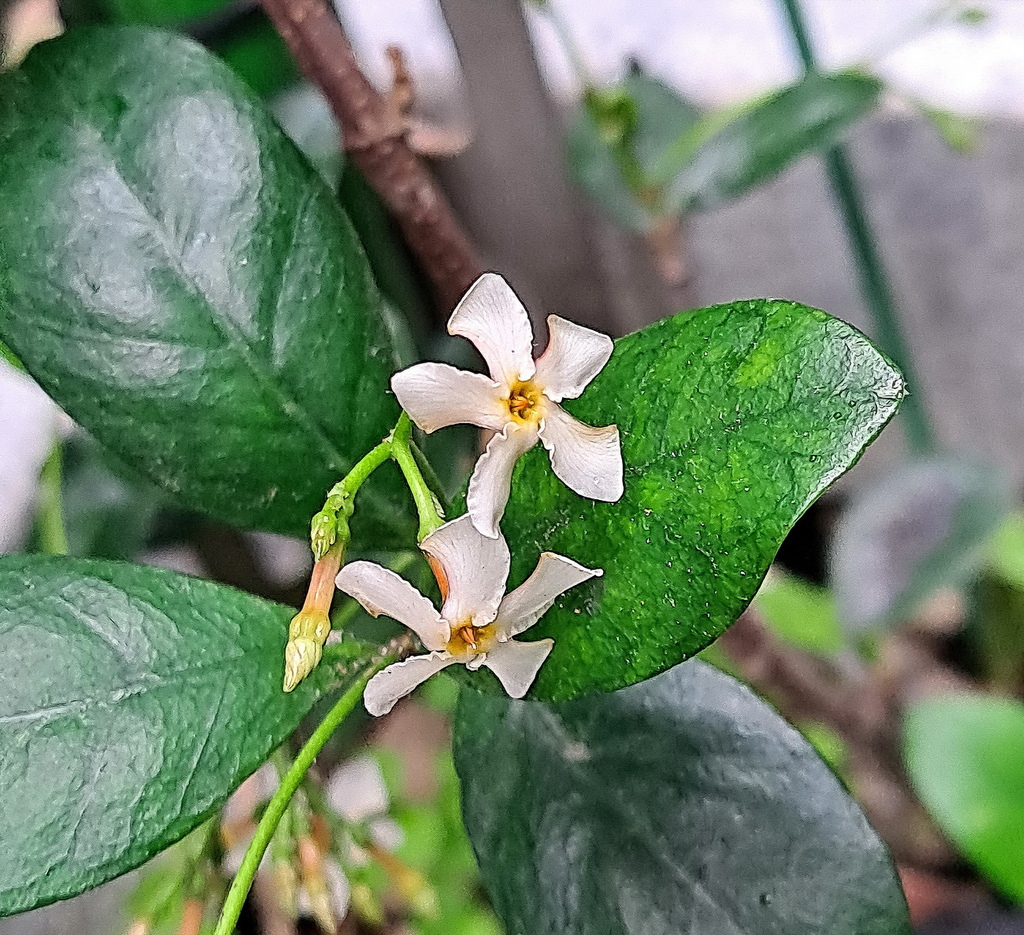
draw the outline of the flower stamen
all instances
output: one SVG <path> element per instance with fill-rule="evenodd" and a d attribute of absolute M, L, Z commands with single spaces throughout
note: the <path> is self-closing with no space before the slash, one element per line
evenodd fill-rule
<path fill-rule="evenodd" d="M 537 387 L 529 383 L 517 383 L 511 389 L 508 401 L 508 407 L 512 416 L 519 421 L 529 421 L 537 416 L 536 410 L 542 394 Z"/>

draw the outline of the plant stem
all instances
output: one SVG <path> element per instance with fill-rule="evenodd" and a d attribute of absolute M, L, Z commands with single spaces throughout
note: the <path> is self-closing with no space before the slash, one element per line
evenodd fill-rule
<path fill-rule="evenodd" d="M 408 415 L 403 411 L 392 437 L 392 456 L 402 471 L 414 500 L 419 517 L 418 541 L 422 542 L 424 538 L 443 524 L 444 519 L 440 512 L 439 505 L 423 475 L 411 450 L 411 436 L 412 424 Z"/>
<path fill-rule="evenodd" d="M 840 145 L 829 148 L 825 155 L 826 168 L 833 195 L 842 215 L 851 250 L 856 264 L 862 296 L 870 312 L 880 344 L 906 376 L 908 384 L 914 389 L 919 385 L 912 368 L 911 357 L 900 323 L 891 285 L 883 265 L 874 235 L 864 207 L 864 201 L 844 147 Z M 919 393 L 911 392 L 903 402 L 907 440 L 913 453 L 922 454 L 935 449 L 934 432 Z M 818 67 L 798 0 L 780 0 L 805 73 L 813 72 Z"/>
<path fill-rule="evenodd" d="M 51 555 L 68 555 L 68 544 L 63 517 L 62 476 L 62 447 L 58 441 L 53 447 L 41 471 L 36 519 L 40 545 L 44 553 Z"/>
<path fill-rule="evenodd" d="M 287 810 L 291 800 L 317 756 L 333 733 L 355 707 L 369 678 L 391 661 L 387 656 L 369 666 L 344 693 L 307 741 L 282 779 L 277 791 L 266 808 L 227 895 L 214 935 L 232 935 L 260 863 L 281 820 Z"/>

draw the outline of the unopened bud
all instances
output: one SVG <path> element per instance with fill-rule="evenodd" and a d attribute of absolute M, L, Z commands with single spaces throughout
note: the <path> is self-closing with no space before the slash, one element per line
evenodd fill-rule
<path fill-rule="evenodd" d="M 290 692 L 317 666 L 322 656 L 322 648 L 330 632 L 331 626 L 329 617 L 326 611 L 317 609 L 304 609 L 292 619 L 289 628 L 289 640 L 285 650 L 285 675 L 283 688 L 285 692 Z"/>
<path fill-rule="evenodd" d="M 311 523 L 310 540 L 315 559 L 319 561 L 327 552 L 336 541 L 338 524 L 335 516 L 328 512 L 322 511 L 313 516 Z"/>

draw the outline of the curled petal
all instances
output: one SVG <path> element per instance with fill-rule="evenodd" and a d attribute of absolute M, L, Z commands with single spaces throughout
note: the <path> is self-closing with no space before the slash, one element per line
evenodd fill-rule
<path fill-rule="evenodd" d="M 413 630 L 429 650 L 442 650 L 450 637 L 449 629 L 432 603 L 407 581 L 395 573 L 376 564 L 365 561 L 357 561 L 344 566 L 336 578 L 337 588 L 358 601 L 368 613 L 375 617 L 383 614 L 394 619 Z"/>
<path fill-rule="evenodd" d="M 485 273 L 476 280 L 460 301 L 449 320 L 448 329 L 450 334 L 466 337 L 475 345 L 485 360 L 494 380 L 506 386 L 531 378 L 535 371 L 532 353 L 532 328 L 527 311 L 506 281 L 496 273 Z"/>
<path fill-rule="evenodd" d="M 618 427 L 614 425 L 596 428 L 581 423 L 556 404 L 548 404 L 539 434 L 545 448 L 549 451 L 554 472 L 568 487 L 581 496 L 608 502 L 617 501 L 623 494 L 623 465 Z"/>
<path fill-rule="evenodd" d="M 483 664 L 495 673 L 506 692 L 513 698 L 521 698 L 527 693 L 543 663 L 552 650 L 554 643 L 553 638 L 532 642 L 520 642 L 512 640 L 497 644 L 487 653 Z"/>
<path fill-rule="evenodd" d="M 381 716 L 390 712 L 396 703 L 433 675 L 455 662 L 452 656 L 446 652 L 432 652 L 425 655 L 413 656 L 401 662 L 390 665 L 372 677 L 366 686 L 363 697 L 366 710 L 373 716 Z"/>
<path fill-rule="evenodd" d="M 549 331 L 549 343 L 544 353 L 536 362 L 535 380 L 548 398 L 556 402 L 566 398 L 575 399 L 603 368 L 611 356 L 614 346 L 612 339 L 606 335 L 551 314 L 547 319 Z"/>
<path fill-rule="evenodd" d="M 473 621 L 475 626 L 484 626 L 493 621 L 503 597 L 510 566 L 510 550 L 502 537 L 492 538 L 482 535 L 473 525 L 471 517 L 467 514 L 443 525 L 425 538 L 419 547 L 440 564 L 445 580 L 442 590 L 447 590 L 447 596 L 440 615 L 451 624 Z"/>
<path fill-rule="evenodd" d="M 493 436 L 478 461 L 469 482 L 466 501 L 468 511 L 474 526 L 485 536 L 496 539 L 499 535 L 499 523 L 509 497 L 512 473 L 516 460 L 537 442 L 537 431 L 530 425 L 517 426 L 509 423 L 503 431 Z M 553 403 L 550 408 L 558 408 Z"/>
<path fill-rule="evenodd" d="M 454 424 L 467 423 L 495 431 L 500 430 L 508 418 L 508 408 L 503 404 L 499 386 L 484 375 L 458 369 L 443 363 L 421 363 L 392 375 L 391 387 L 402 407 L 422 430 L 429 433 Z"/>
<path fill-rule="evenodd" d="M 523 583 L 502 600 L 497 617 L 497 630 L 500 638 L 505 639 L 523 632 L 539 620 L 560 594 L 586 580 L 603 574 L 603 569 L 587 569 L 569 558 L 550 552 L 543 552 L 534 571 Z"/>

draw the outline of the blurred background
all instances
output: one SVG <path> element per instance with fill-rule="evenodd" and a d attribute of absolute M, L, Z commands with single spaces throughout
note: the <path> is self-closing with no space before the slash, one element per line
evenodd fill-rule
<path fill-rule="evenodd" d="M 366 75 L 403 108 L 411 146 L 429 162 L 487 267 L 503 272 L 538 318 L 553 312 L 618 335 L 680 310 L 751 297 L 782 297 L 826 310 L 870 333 L 908 374 L 913 400 L 856 467 L 807 514 L 786 543 L 755 610 L 787 651 L 827 662 L 838 684 L 852 670 L 884 688 L 896 722 L 915 706 L 958 690 L 981 694 L 1005 714 L 982 753 L 966 741 L 984 735 L 987 714 L 952 738 L 919 718 L 920 735 L 891 741 L 895 763 L 868 762 L 827 715 L 805 710 L 795 720 L 856 794 L 899 862 L 920 933 L 1024 933 L 1024 778 L 1024 439 L 1024 0 L 990 0 L 982 5 L 913 0 L 751 0 L 550 0 L 337 0 L 336 7 Z M 71 554 L 138 560 L 220 580 L 281 601 L 300 603 L 311 562 L 305 543 L 235 530 L 182 510 L 122 472 L 13 365 L 0 361 L 0 552 L 40 548 L 64 534 Z M 185 31 L 223 56 L 254 88 L 347 204 L 386 294 L 417 322 L 422 352 L 451 353 L 435 326 L 442 319 L 409 256 L 396 246 L 380 204 L 349 174 L 328 105 L 301 75 L 257 3 L 194 0 L 0 0 L 6 67 L 14 67 L 33 43 L 90 23 L 145 23 Z M 338 783 L 366 795 L 397 824 L 396 853 L 443 891 L 443 909 L 394 928 L 374 927 L 371 908 L 350 913 L 343 931 L 498 932 L 480 894 L 457 816 L 457 791 L 446 752 L 450 690 L 441 687 L 405 706 L 370 737 L 370 760 L 337 765 Z M 114 932 L 128 924 L 122 899 L 135 882 L 121 879 L 91 895 L 0 923 L 0 935 Z M 726 647 L 709 655 L 790 713 L 772 683 L 745 669 Z M 799 52 L 799 11 L 824 84 L 808 84 Z M 433 865 L 439 840 L 454 854 L 441 884 Z"/>

